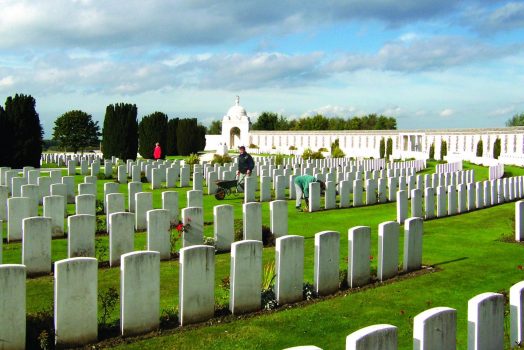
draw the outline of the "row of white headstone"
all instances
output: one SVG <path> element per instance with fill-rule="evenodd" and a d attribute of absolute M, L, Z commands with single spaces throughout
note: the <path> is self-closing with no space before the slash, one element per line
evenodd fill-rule
<path fill-rule="evenodd" d="M 97 301 L 98 283 L 97 260 L 89 257 L 76 257 L 55 262 L 54 273 L 55 282 L 54 309 L 55 339 L 58 346 L 80 346 L 97 340 Z M 121 267 L 120 318 L 121 334 L 125 336 L 148 332 L 159 327 L 160 305 L 160 267 L 161 253 L 157 251 L 135 251 L 118 255 L 118 263 Z M 179 268 L 179 321 L 182 326 L 211 319 L 214 315 L 215 257 L 213 246 L 195 245 L 181 249 Z M 229 308 L 234 315 L 256 311 L 261 308 L 262 268 L 262 256 L 263 246 L 261 241 L 246 239 L 232 244 L 231 249 L 230 290 Z M 0 291 L 0 339 L 12 345 L 12 348 L 24 348 L 26 325 L 25 311 L 26 288 L 25 281 L 30 268 L 26 265 L 7 265 L 0 265 L 0 280 L 2 284 Z M 276 239 L 275 258 L 275 292 L 277 303 L 282 305 L 303 300 L 304 264 L 304 236 L 287 235 Z M 316 295 L 334 294 L 339 288 L 340 232 L 324 231 L 315 234 L 314 271 L 314 287 Z M 348 231 L 348 283 L 351 288 L 362 286 L 370 282 L 370 253 L 371 231 L 369 227 L 359 226 Z M 386 222 L 379 225 L 378 242 L 378 278 L 381 282 L 398 274 L 398 248 L 401 225 L 395 222 Z M 419 269 L 422 263 L 422 248 L 423 222 L 421 218 L 412 218 L 405 223 L 403 271 Z M 116 213 L 111 216 L 111 226 L 128 226 L 127 231 L 132 232 L 132 226 L 125 222 L 126 213 Z M 26 221 L 34 229 L 46 230 L 45 225 L 46 218 L 33 218 Z"/>
<path fill-rule="evenodd" d="M 463 213 L 478 209 L 485 208 L 499 204 L 520 199 L 524 197 L 524 176 L 514 177 L 476 182 L 465 184 L 446 186 L 439 186 L 435 189 L 431 187 L 426 187 L 423 192 L 418 189 L 411 190 L 411 216 L 416 217 L 423 217 L 426 219 L 431 219 L 435 217 L 441 217 Z M 397 221 L 401 223 L 408 217 L 408 191 L 397 191 Z"/>
<path fill-rule="evenodd" d="M 468 341 L 467 350 L 504 350 L 504 329 L 505 325 L 504 316 L 505 311 L 503 294 L 487 292 L 475 296 L 468 301 Z M 455 350 L 457 346 L 456 336 L 457 318 L 457 310 L 447 307 L 435 307 L 422 312 L 413 318 L 413 350 L 431 350 L 436 349 Z M 346 337 L 346 350 L 397 350 L 397 327 L 389 324 L 377 324 L 357 330 Z M 510 289 L 509 304 L 510 343 L 512 348 L 524 342 L 524 281 L 514 284 Z M 293 347 L 285 350 L 323 350 L 318 347 L 310 345 Z"/>
<path fill-rule="evenodd" d="M 450 162 L 442 164 L 436 164 L 435 172 L 438 173 L 443 173 L 454 172 L 458 171 L 463 170 L 463 166 L 462 161 L 458 161 L 454 162 Z"/>

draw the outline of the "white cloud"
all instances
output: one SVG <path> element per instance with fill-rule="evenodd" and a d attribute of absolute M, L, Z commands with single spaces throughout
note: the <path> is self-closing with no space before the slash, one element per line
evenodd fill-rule
<path fill-rule="evenodd" d="M 352 106 L 327 105 L 326 105 L 321 107 L 310 110 L 303 113 L 302 116 L 313 116 L 319 114 L 328 117 L 340 117 L 345 118 L 352 117 L 356 115 L 363 114 L 363 112 L 356 107 Z"/>
<path fill-rule="evenodd" d="M 0 79 L 0 88 L 3 87 L 9 87 L 13 85 L 14 85 L 14 78 L 11 76 L 7 76 L 5 77 Z"/>
<path fill-rule="evenodd" d="M 520 2 L 508 2 L 494 9 L 490 9 L 482 7 L 472 7 L 465 12 L 464 17 L 465 22 L 470 24 L 474 28 L 481 33 L 490 34 L 502 31 L 506 31 L 524 28 L 524 3 Z"/>
<path fill-rule="evenodd" d="M 446 69 L 455 66 L 468 65 L 474 63 L 492 60 L 516 54 L 524 50 L 524 45 L 493 46 L 481 42 L 468 40 L 461 37 L 437 36 L 425 38 L 413 38 L 409 40 L 399 40 L 386 43 L 374 54 L 357 54 L 347 53 L 327 64 L 326 69 L 333 72 L 350 71 L 365 69 L 371 69 L 409 72 Z"/>
<path fill-rule="evenodd" d="M 441 117 L 450 117 L 454 115 L 455 113 L 455 111 L 453 109 L 447 108 L 445 109 L 444 109 L 439 113 Z"/>

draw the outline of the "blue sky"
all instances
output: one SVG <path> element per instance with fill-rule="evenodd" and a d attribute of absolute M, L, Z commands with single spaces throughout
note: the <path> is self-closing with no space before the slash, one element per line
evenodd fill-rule
<path fill-rule="evenodd" d="M 279 1 L 131 0 L 127 1 L 61 0 L 0 0 L 2 19 L 0 23 L 0 100 L 19 92 L 33 95 L 47 138 L 51 136 L 54 119 L 73 108 L 86 111 L 102 124 L 106 105 L 113 103 L 128 102 L 138 105 L 139 118 L 155 111 L 161 111 L 172 117 L 197 117 L 204 125 L 222 117 L 238 95 L 253 120 L 261 111 L 274 111 L 293 118 L 320 113 L 329 116 L 349 117 L 371 113 L 379 113 L 396 117 L 400 129 L 484 127 L 501 127 L 513 115 L 524 111 L 524 2 L 495 0 L 367 0 Z"/>

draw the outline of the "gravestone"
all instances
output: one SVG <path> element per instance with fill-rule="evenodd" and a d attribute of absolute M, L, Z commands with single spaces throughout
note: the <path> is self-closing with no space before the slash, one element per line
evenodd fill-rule
<path fill-rule="evenodd" d="M 179 317 L 180 325 L 183 326 L 187 324 L 205 321 L 213 317 L 214 313 L 214 296 L 215 274 L 215 259 L 214 248 L 210 246 L 197 245 L 189 247 L 185 247 L 180 250 L 179 279 Z"/>
<path fill-rule="evenodd" d="M 110 266 L 118 266 L 120 263 L 120 255 L 134 251 L 134 217 L 133 213 L 119 212 L 118 213 L 114 213 L 109 216 L 109 260 Z"/>
<path fill-rule="evenodd" d="M 276 239 L 275 256 L 276 277 L 275 288 L 275 294 L 278 304 L 282 305 L 303 300 L 303 294 L 304 252 L 304 236 L 289 235 Z"/>
<path fill-rule="evenodd" d="M 398 272 L 398 253 L 399 231 L 399 223 L 391 221 L 379 224 L 378 245 L 378 255 L 377 277 L 381 282 L 389 278 L 396 276 Z"/>
<path fill-rule="evenodd" d="M 262 215 L 261 204 L 257 202 L 250 203 L 243 203 L 243 240 L 255 240 L 262 241 Z"/>
<path fill-rule="evenodd" d="M 263 246 L 261 241 L 253 240 L 245 240 L 236 242 L 231 245 L 230 283 L 230 298 L 229 309 L 234 315 L 256 311 L 261 308 L 261 301 L 260 297 L 262 273 L 262 256 Z"/>
<path fill-rule="evenodd" d="M 165 260 L 170 259 L 171 255 L 170 226 L 170 215 L 169 211 L 162 209 L 156 209 L 147 211 L 147 249 L 150 251 L 155 251 L 160 253 L 160 259 Z"/>
<path fill-rule="evenodd" d="M 120 312 L 121 318 L 120 323 L 122 336 L 131 336 L 149 332 L 158 329 L 160 320 L 160 254 L 155 251 L 139 251 L 135 252 L 123 254 L 121 258 L 121 271 Z"/>
<path fill-rule="evenodd" d="M 79 215 L 72 215 L 68 217 L 68 258 L 79 257 L 95 257 L 95 242 L 96 220 L 96 216 L 81 214 Z"/>
<path fill-rule="evenodd" d="M 182 221 L 183 225 L 188 228 L 183 232 L 183 241 L 182 243 L 184 248 L 189 246 L 200 245 L 203 243 L 203 207 L 190 207 L 182 209 Z"/>
<path fill-rule="evenodd" d="M 270 202 L 270 229 L 273 234 L 276 238 L 287 235 L 288 233 L 288 208 L 287 201 L 283 200 L 277 200 Z"/>
<path fill-rule="evenodd" d="M 43 217 L 31 217 L 23 220 L 22 259 L 22 264 L 26 266 L 28 275 L 32 276 L 44 274 L 51 272 L 51 219 Z"/>
<path fill-rule="evenodd" d="M 0 279 L 2 287 L 0 290 L 0 317 L 0 337 L 3 349 L 26 349 L 26 266 L 17 264 L 0 264 Z"/>
<path fill-rule="evenodd" d="M 90 258 L 80 257 L 76 258 L 66 259 L 55 262 L 54 276 L 55 280 L 54 310 L 55 342 L 56 346 L 61 348 L 82 346 L 96 341 L 98 336 L 97 304 L 98 294 L 98 261 L 94 258 Z"/>
<path fill-rule="evenodd" d="M 153 208 L 153 200 L 151 192 L 139 192 L 135 194 L 135 229 L 138 231 L 147 229 L 147 211 L 152 210 Z"/>
<path fill-rule="evenodd" d="M 455 309 L 444 307 L 436 307 L 418 314 L 414 317 L 413 322 L 414 326 L 413 331 L 413 350 L 420 350 L 441 349 L 456 350 L 456 333 L 457 313 Z"/>
<path fill-rule="evenodd" d="M 369 283 L 370 279 L 370 250 L 371 232 L 370 227 L 364 226 L 357 226 L 348 230 L 348 270 L 347 281 L 350 288 L 354 288 L 362 286 Z"/>
<path fill-rule="evenodd" d="M 232 243 L 234 242 L 234 207 L 230 205 L 225 204 L 225 205 L 214 206 L 213 210 L 214 214 L 214 234 L 215 244 L 217 251 L 229 251 Z"/>
<path fill-rule="evenodd" d="M 314 267 L 314 287 L 316 295 L 327 295 L 335 293 L 339 288 L 339 261 L 340 239 L 340 233 L 333 231 L 324 231 L 315 234 Z"/>

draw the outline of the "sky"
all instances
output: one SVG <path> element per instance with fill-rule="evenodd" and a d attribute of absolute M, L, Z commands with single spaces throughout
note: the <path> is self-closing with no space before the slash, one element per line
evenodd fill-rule
<path fill-rule="evenodd" d="M 126 0 L 0 0 L 0 102 L 17 93 L 32 94 L 47 138 L 51 138 L 54 120 L 67 111 L 78 109 L 87 112 L 102 126 L 106 105 L 123 102 L 137 104 L 139 118 L 159 110 L 171 117 L 196 117 L 205 125 L 222 118 L 237 96 L 253 121 L 263 110 L 279 113 L 290 119 L 317 114 L 347 118 L 373 113 L 396 117 L 399 129 L 502 127 L 514 114 L 524 112 L 524 1 L 480 0 L 277 0 L 254 1 L 246 0 Z"/>

